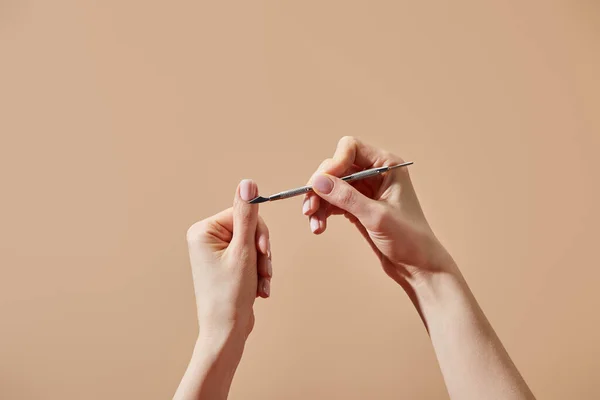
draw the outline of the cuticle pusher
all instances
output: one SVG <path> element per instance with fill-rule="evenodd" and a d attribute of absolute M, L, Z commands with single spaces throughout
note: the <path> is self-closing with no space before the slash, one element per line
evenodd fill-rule
<path fill-rule="evenodd" d="M 407 166 L 414 163 L 411 161 L 391 166 L 387 166 L 374 168 L 357 172 L 341 178 L 339 178 L 347 182 L 350 182 L 378 175 L 397 168 Z M 252 204 L 260 203 L 284 199 L 293 197 L 313 191 L 312 186 L 304 186 L 302 187 L 280 192 L 267 197 L 258 196 L 248 202 Z"/>

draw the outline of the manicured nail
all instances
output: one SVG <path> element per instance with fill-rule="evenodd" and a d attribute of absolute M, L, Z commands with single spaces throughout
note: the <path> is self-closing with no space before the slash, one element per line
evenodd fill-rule
<path fill-rule="evenodd" d="M 261 237 L 259 240 L 259 249 L 262 254 L 268 254 L 268 248 L 269 248 L 268 244 L 268 240 L 265 236 L 261 236 Z"/>
<path fill-rule="evenodd" d="M 316 218 L 312 217 L 310 219 L 310 227 L 312 232 L 315 233 L 319 228 L 319 222 Z"/>
<path fill-rule="evenodd" d="M 320 175 L 316 176 L 313 182 L 313 188 L 317 191 L 324 194 L 329 194 L 333 189 L 334 184 L 332 180 L 328 177 L 325 175 Z"/>
<path fill-rule="evenodd" d="M 272 277 L 272 263 L 270 259 L 269 259 L 267 263 L 267 275 L 270 277 Z"/>
<path fill-rule="evenodd" d="M 271 249 L 270 240 L 267 240 L 267 256 L 270 261 L 271 258 Z"/>
<path fill-rule="evenodd" d="M 256 197 L 255 190 L 256 187 L 253 181 L 248 179 L 245 179 L 241 181 L 240 186 L 240 196 L 243 200 L 248 201 L 249 201 Z"/>
<path fill-rule="evenodd" d="M 304 201 L 302 211 L 305 216 L 309 211 L 310 205 L 310 198 L 308 197 L 306 197 Z"/>
<path fill-rule="evenodd" d="M 270 283 L 269 279 L 264 279 L 263 282 L 263 291 L 264 293 L 267 297 L 270 296 Z"/>

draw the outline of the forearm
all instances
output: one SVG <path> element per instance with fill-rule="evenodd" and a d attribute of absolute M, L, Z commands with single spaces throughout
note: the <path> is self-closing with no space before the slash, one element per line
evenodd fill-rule
<path fill-rule="evenodd" d="M 533 395 L 512 361 L 478 304 L 458 269 L 453 267 L 450 272 L 432 274 L 414 286 L 414 300 L 428 330 L 450 397 L 454 400 L 461 399 L 534 399 Z"/>
<path fill-rule="evenodd" d="M 174 400 L 226 400 L 228 395 L 235 371 L 241 359 L 245 340 L 245 335 L 237 333 L 227 333 L 220 335 L 210 337 L 200 336 L 196 343 L 192 357 L 182 380 L 174 396 Z"/>

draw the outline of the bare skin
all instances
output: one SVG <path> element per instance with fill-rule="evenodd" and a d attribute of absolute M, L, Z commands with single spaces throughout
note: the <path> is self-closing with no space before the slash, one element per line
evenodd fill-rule
<path fill-rule="evenodd" d="M 309 219 L 309 225 L 313 233 L 320 234 L 326 230 L 328 217 L 343 215 L 358 229 L 372 249 L 385 273 L 403 288 L 417 309 L 430 336 L 451 399 L 534 399 L 533 395 L 504 348 L 474 297 L 454 260 L 433 233 L 421 208 L 407 169 L 398 169 L 391 173 L 350 184 L 337 178 L 356 171 L 404 162 L 401 158 L 363 143 L 354 138 L 344 137 L 339 142 L 333 158 L 324 161 L 309 181 L 316 191 L 306 196 L 302 211 Z M 254 323 L 252 308 L 256 295 L 267 296 L 271 273 L 267 267 L 270 253 L 261 243 L 268 242 L 268 231 L 258 216 L 258 206 L 246 204 L 237 195 L 233 211 L 227 211 L 193 226 L 188 234 L 200 324 L 200 335 L 189 367 L 176 394 L 175 399 L 225 399 L 247 337 Z M 221 221 L 220 236 L 215 234 L 214 221 Z M 258 193 L 253 183 L 249 195 Z"/>
<path fill-rule="evenodd" d="M 174 399 L 204 399 L 219 400 L 226 399 L 236 369 L 241 359 L 246 340 L 254 325 L 253 305 L 256 297 L 268 298 L 272 273 L 269 234 L 267 227 L 258 214 L 258 206 L 246 203 L 259 193 L 255 183 L 246 180 L 241 182 L 236 192 L 233 207 L 193 225 L 187 232 L 187 238 L 198 312 L 199 334 L 191 360 L 175 395 Z"/>

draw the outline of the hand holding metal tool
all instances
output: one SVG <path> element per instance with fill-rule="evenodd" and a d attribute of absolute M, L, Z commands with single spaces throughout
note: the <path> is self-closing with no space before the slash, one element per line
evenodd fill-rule
<path fill-rule="evenodd" d="M 389 166 L 379 167 L 361 171 L 355 173 L 341 178 L 343 181 L 350 182 L 382 174 L 393 169 L 406 166 L 413 164 L 413 162 L 405 162 L 405 163 Z M 294 197 L 303 194 L 313 191 L 312 186 L 304 186 L 302 187 L 280 192 L 267 197 L 258 196 L 248 202 L 252 204 L 278 200 Z"/>

